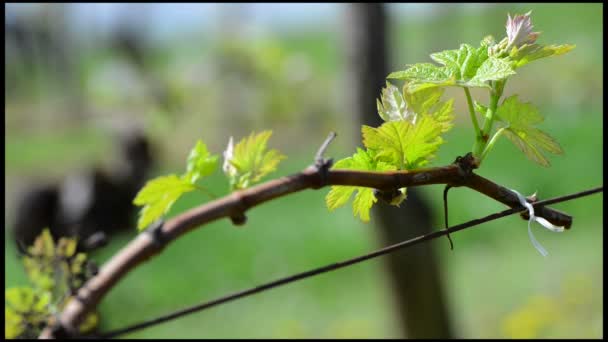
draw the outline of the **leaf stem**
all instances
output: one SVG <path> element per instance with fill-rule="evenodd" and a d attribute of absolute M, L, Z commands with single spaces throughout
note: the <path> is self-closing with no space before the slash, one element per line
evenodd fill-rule
<path fill-rule="evenodd" d="M 506 127 L 502 127 L 495 133 L 486 146 L 482 153 L 480 157 L 480 163 L 485 158 L 488 152 L 492 149 L 498 138 L 506 129 Z"/>
<path fill-rule="evenodd" d="M 499 99 L 502 95 L 506 81 L 497 81 L 491 83 L 492 88 L 490 92 L 490 105 L 486 113 L 484 124 L 481 134 L 482 134 L 481 139 L 476 140 L 473 150 L 473 154 L 476 158 L 480 158 L 487 144 L 488 138 L 492 130 L 496 111 L 498 104 Z"/>
<path fill-rule="evenodd" d="M 195 188 L 203 193 L 213 199 L 217 199 L 217 196 L 207 189 L 203 187 L 196 184 L 193 184 Z"/>
<path fill-rule="evenodd" d="M 467 102 L 471 119 L 472 122 L 475 130 L 476 139 L 479 140 L 483 137 L 482 136 L 474 109 L 472 100 L 469 89 L 467 87 L 463 87 L 467 100 Z"/>

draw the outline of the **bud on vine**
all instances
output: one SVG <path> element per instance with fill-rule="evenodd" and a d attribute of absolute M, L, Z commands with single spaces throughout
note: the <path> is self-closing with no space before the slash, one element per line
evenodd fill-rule
<path fill-rule="evenodd" d="M 497 58 L 504 57 L 508 52 L 508 38 L 506 37 L 503 39 L 498 43 L 488 47 L 488 55 L 490 56 L 499 57 Z"/>
<path fill-rule="evenodd" d="M 229 142 L 227 146 L 227 148 L 223 153 L 224 159 L 223 170 L 227 175 L 232 176 L 237 173 L 237 171 L 235 167 L 230 163 L 230 160 L 232 160 L 234 153 L 233 141 L 233 137 L 230 137 Z"/>
<path fill-rule="evenodd" d="M 532 25 L 530 16 L 531 12 L 531 11 L 523 15 L 517 15 L 512 19 L 509 14 L 506 26 L 508 41 L 508 47 L 520 47 L 525 44 L 533 44 L 536 40 L 540 34 L 540 32 L 532 32 L 533 25 Z"/>
<path fill-rule="evenodd" d="M 523 15 L 516 15 L 512 18 L 509 14 L 506 25 L 506 30 L 507 36 L 497 44 L 492 44 L 493 40 L 491 36 L 485 37 L 481 44 L 488 45 L 488 56 L 502 57 L 506 56 L 513 47 L 519 48 L 527 44 L 534 44 L 541 32 L 532 32 L 533 26 L 531 22 L 531 11 L 530 11 Z"/>

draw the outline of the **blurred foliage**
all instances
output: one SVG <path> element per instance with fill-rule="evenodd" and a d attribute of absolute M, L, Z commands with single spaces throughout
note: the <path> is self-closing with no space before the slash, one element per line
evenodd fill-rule
<path fill-rule="evenodd" d="M 602 305 L 593 299 L 589 291 L 590 289 L 599 290 L 598 286 L 593 284 L 598 280 L 588 274 L 571 274 L 563 280 L 560 292 L 553 294 L 535 294 L 531 296 L 519 307 L 507 315 L 503 320 L 501 328 L 504 337 L 520 339 L 525 338 L 555 338 L 566 336 L 582 338 L 595 338 L 602 335 L 601 321 L 594 317 L 602 314 Z"/>
<path fill-rule="evenodd" d="M 5 289 L 5 338 L 11 339 L 18 338 L 36 338 L 52 317 L 62 310 L 79 287 L 89 278 L 93 275 L 93 264 L 87 261 L 86 254 L 76 252 L 77 240 L 70 238 L 61 238 L 55 243 L 48 229 L 44 229 L 31 246 L 27 249 L 27 253 L 23 258 L 23 263 L 32 287 L 17 287 Z M 87 333 L 96 328 L 98 321 L 98 314 L 94 312 L 88 315 L 80 327 L 80 333 Z"/>
<path fill-rule="evenodd" d="M 162 148 L 160 175 L 181 166 L 195 140 L 202 137 L 212 151 L 224 150 L 228 136 L 240 136 L 253 130 L 273 129 L 276 146 L 289 157 L 277 171 L 277 177 L 298 171 L 310 163 L 313 154 L 330 129 L 340 134 L 327 153 L 338 160 L 353 151 L 352 141 L 345 138 L 351 129 L 358 137 L 359 125 L 339 102 L 349 86 L 340 84 L 344 55 L 340 53 L 339 16 L 307 30 L 289 30 L 231 41 L 199 32 L 178 37 L 166 44 L 147 44 L 148 74 L 142 74 L 118 51 L 107 44 L 108 36 L 87 36 L 84 43 L 68 49 L 75 83 L 64 82 L 42 52 L 33 52 L 31 66 L 5 42 L 5 175 L 6 222 L 17 190 L 33 178 L 44 179 L 110 156 L 107 130 L 116 122 L 140 120 Z M 505 94 L 520 93 L 522 101 L 534 100 L 547 120 L 540 125 L 558 139 L 566 154 L 552 159 L 551 170 L 530 164 L 508 141 L 499 141 L 480 174 L 528 195 L 538 189 L 541 199 L 593 187 L 602 183 L 603 114 L 602 4 L 442 4 L 428 4 L 429 13 L 412 12 L 409 4 L 390 4 L 392 70 L 401 70 L 406 64 L 427 59 L 429 52 L 458 48 L 457 42 L 478 43 L 485 33 L 503 36 L 506 13 L 523 13 L 533 9 L 534 22 L 547 42 L 566 42 L 578 45 L 575 51 L 542 65 L 531 65 L 508 85 Z M 285 201 L 273 201 L 251 211 L 246 229 L 234 229 L 228 220 L 214 223 L 179 240 L 153 261 L 122 280 L 100 304 L 100 330 L 113 329 L 286 275 L 357 255 L 378 247 L 373 224 L 364 225 L 346 211 L 329 214 L 323 203 L 324 191 L 295 194 Z M 504 328 L 510 315 L 537 305 L 530 297 L 538 296 L 561 312 L 558 318 L 533 331 L 540 337 L 602 337 L 602 195 L 555 205 L 576 218 L 572 230 L 555 236 L 540 231 L 537 236 L 552 254 L 543 260 L 529 243 L 524 222 L 516 216 L 453 235 L 455 250 L 450 252 L 445 241 L 431 242 L 440 254 L 458 336 L 474 338 L 509 337 Z M 137 338 L 334 337 L 399 337 L 382 261 L 373 261 L 125 336 Z M 471 148 L 466 106 L 459 91 L 454 104 L 457 124 L 446 135 L 447 144 L 438 152 L 436 165 L 448 163 Z M 505 208 L 463 188 L 450 191 L 450 222 L 459 223 Z M 5 235 L 5 288 L 23 286 L 28 280 L 11 239 Z M 423 196 L 434 204 L 435 227 L 443 226 L 442 187 L 423 187 Z M 170 210 L 169 217 L 209 199 L 204 194 L 189 193 Z M 96 260 L 105 261 L 135 235 L 120 236 L 94 255 Z M 569 290 L 555 291 L 572 270 L 594 276 Z M 210 175 L 209 190 L 219 194 L 227 191 L 221 174 Z M 155 88 L 164 88 L 170 106 L 162 106 Z M 565 296 L 586 301 L 572 312 Z M 573 177 L 583 168 L 585 177 Z"/>

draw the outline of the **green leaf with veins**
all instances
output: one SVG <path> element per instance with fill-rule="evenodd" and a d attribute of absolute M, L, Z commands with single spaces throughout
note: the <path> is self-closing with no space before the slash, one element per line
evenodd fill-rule
<path fill-rule="evenodd" d="M 167 213 L 178 198 L 185 193 L 195 189 L 195 185 L 191 183 L 187 177 L 179 177 L 172 173 L 171 175 L 158 177 L 147 182 L 143 188 L 139 192 L 133 202 L 135 205 L 144 207 L 140 210 L 137 226 L 138 230 L 143 230 L 153 222 Z"/>
<path fill-rule="evenodd" d="M 412 117 L 415 119 L 409 121 L 416 125 L 416 118 L 419 116 L 430 116 L 441 125 L 441 131 L 446 132 L 453 126 L 452 122 L 454 118 L 453 111 L 453 106 L 454 98 L 444 102 L 439 101 L 444 91 L 444 89 L 436 87 L 431 88 L 427 88 L 413 92 L 408 91 L 407 87 L 404 87 L 404 98 L 407 104 L 417 115 Z"/>
<path fill-rule="evenodd" d="M 403 71 L 392 72 L 387 78 L 392 79 L 406 80 L 408 88 L 411 92 L 431 87 L 454 85 L 456 84 L 456 78 L 449 75 L 449 71 L 444 67 L 440 67 L 430 63 L 419 63 L 411 66 L 407 69 Z"/>
<path fill-rule="evenodd" d="M 571 44 L 555 45 L 546 45 L 548 46 L 537 44 L 525 44 L 518 48 L 514 46 L 509 55 L 512 62 L 512 66 L 514 69 L 518 68 L 535 60 L 551 56 L 555 56 L 564 54 L 575 48 L 577 46 Z"/>
<path fill-rule="evenodd" d="M 460 49 L 456 50 L 448 50 L 431 54 L 431 58 L 435 61 L 445 66 L 449 71 L 450 76 L 455 76 L 457 80 L 467 80 L 473 78 L 484 61 L 488 59 L 487 48 L 482 47 L 476 48 L 468 44 L 461 44 Z"/>
<path fill-rule="evenodd" d="M 502 101 L 504 102 L 498 107 L 496 115 L 504 128 L 504 134 L 510 140 L 531 160 L 543 166 L 548 167 L 550 163 L 547 158 L 543 155 L 543 151 L 561 155 L 563 151 L 558 143 L 550 135 L 532 126 L 541 123 L 544 119 L 535 107 L 529 103 L 522 103 L 518 99 L 516 94 Z"/>
<path fill-rule="evenodd" d="M 381 100 L 377 100 L 378 113 L 383 120 L 387 122 L 394 121 L 408 121 L 415 124 L 420 116 L 430 116 L 442 125 L 442 133 L 448 130 L 452 127 L 453 113 L 453 98 L 446 102 L 439 102 L 444 90 L 438 87 L 426 88 L 413 92 L 410 91 L 406 85 L 403 90 L 403 94 L 393 85 L 387 81 L 387 86 L 383 88 Z"/>
<path fill-rule="evenodd" d="M 397 169 L 401 170 L 405 169 L 410 170 L 416 169 L 427 164 L 443 141 L 440 135 L 444 126 L 432 117 L 428 116 L 421 116 L 415 125 L 407 121 L 399 121 L 387 122 L 377 128 L 362 125 L 363 143 L 367 148 L 376 151 L 376 158 L 381 161 L 394 165 Z"/>
<path fill-rule="evenodd" d="M 408 89 L 412 92 L 430 87 L 445 86 L 478 87 L 490 88 L 488 81 L 503 79 L 515 73 L 507 60 L 494 57 L 488 57 L 487 46 L 483 45 L 478 48 L 476 48 L 468 44 L 462 44 L 458 50 L 447 50 L 431 54 L 431 58 L 438 63 L 442 64 L 443 68 L 429 63 L 424 63 L 416 64 L 404 71 L 395 72 L 390 74 L 388 78 L 402 79 L 408 81 Z"/>
<path fill-rule="evenodd" d="M 353 201 L 353 215 L 358 216 L 364 222 L 368 222 L 370 218 L 369 213 L 370 209 L 377 200 L 373 193 L 373 189 L 363 187 L 349 186 L 332 186 L 330 191 L 326 197 L 326 203 L 329 210 L 332 211 L 337 208 L 344 205 L 356 191 L 355 197 Z M 392 171 L 397 170 L 395 166 L 376 159 L 373 151 L 357 148 L 357 152 L 353 156 L 345 158 L 335 163 L 332 169 L 345 169 L 367 171 Z"/>
<path fill-rule="evenodd" d="M 186 173 L 183 177 L 189 180 L 193 184 L 200 178 L 210 175 L 216 169 L 218 162 L 218 155 L 211 155 L 206 146 L 201 140 L 198 140 L 195 146 L 191 151 L 188 157 L 187 164 L 187 169 Z"/>
<path fill-rule="evenodd" d="M 494 57 L 490 57 L 483 62 L 483 63 L 477 70 L 475 76 L 468 82 L 480 87 L 486 85 L 487 85 L 486 81 L 492 81 L 504 79 L 516 73 L 512 68 L 510 63 L 505 59 L 498 58 Z"/>
<path fill-rule="evenodd" d="M 454 115 L 453 113 L 454 111 L 453 107 L 454 99 L 451 99 L 445 102 L 441 102 L 436 105 L 434 109 L 429 115 L 432 118 L 440 125 L 441 129 L 441 133 L 444 133 L 451 129 L 453 125 Z"/>
<path fill-rule="evenodd" d="M 252 133 L 250 136 L 243 139 L 235 145 L 231 156 L 228 156 L 228 163 L 233 167 L 228 167 L 225 171 L 230 180 L 231 188 L 235 190 L 246 188 L 252 184 L 261 180 L 261 178 L 275 170 L 280 161 L 287 157 L 283 155 L 277 150 L 274 149 L 266 151 L 267 142 L 273 132 L 268 130 L 258 134 Z"/>
<path fill-rule="evenodd" d="M 418 114 L 429 114 L 430 112 L 435 106 L 439 101 L 444 91 L 443 89 L 438 87 L 428 88 L 413 92 L 408 91 L 407 87 L 405 85 L 404 89 L 403 96 L 408 107 L 412 108 L 412 111 Z"/>

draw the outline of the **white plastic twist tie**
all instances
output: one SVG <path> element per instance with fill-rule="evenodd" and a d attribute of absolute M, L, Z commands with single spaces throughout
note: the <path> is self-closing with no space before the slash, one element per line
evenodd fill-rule
<path fill-rule="evenodd" d="M 544 218 L 540 217 L 536 217 L 534 214 L 534 207 L 529 203 L 526 200 L 520 193 L 515 190 L 511 189 L 518 197 L 521 205 L 527 208 L 529 213 L 528 230 L 529 236 L 532 243 L 537 250 L 545 257 L 549 254 L 535 238 L 531 230 L 531 224 L 532 220 L 536 221 L 544 227 L 554 232 L 564 232 L 564 226 L 556 226 L 552 224 Z"/>

